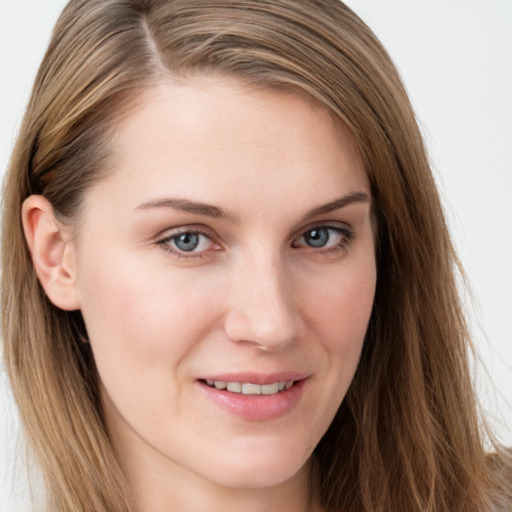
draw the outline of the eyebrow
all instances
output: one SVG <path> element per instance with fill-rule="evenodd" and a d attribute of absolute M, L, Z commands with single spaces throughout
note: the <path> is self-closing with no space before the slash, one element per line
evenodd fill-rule
<path fill-rule="evenodd" d="M 136 210 L 158 208 L 169 208 L 216 219 L 223 219 L 235 223 L 239 221 L 239 217 L 235 214 L 226 211 L 216 206 L 200 202 L 179 198 L 162 198 L 145 202 L 135 208 Z M 353 203 L 370 203 L 369 195 L 361 191 L 359 192 L 353 192 L 319 207 L 315 208 L 304 215 L 303 220 L 304 221 L 319 215 L 325 214 L 345 207 Z"/>
<path fill-rule="evenodd" d="M 166 208 L 170 208 L 186 212 L 217 219 L 225 219 L 234 222 L 238 222 L 238 217 L 235 215 L 227 212 L 216 206 L 179 198 L 163 198 L 149 201 L 140 205 L 135 209 Z"/>
<path fill-rule="evenodd" d="M 370 197 L 365 192 L 359 191 L 357 192 L 353 192 L 310 211 L 303 217 L 303 221 L 307 220 L 316 216 L 328 213 L 345 207 L 353 203 L 370 203 Z"/>

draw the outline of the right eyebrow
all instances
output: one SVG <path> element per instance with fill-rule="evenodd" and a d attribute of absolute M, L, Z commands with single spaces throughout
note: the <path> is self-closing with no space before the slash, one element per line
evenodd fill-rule
<path fill-rule="evenodd" d="M 303 217 L 303 221 L 307 220 L 314 217 L 318 215 L 326 214 L 336 210 L 341 209 L 351 204 L 356 203 L 371 203 L 370 197 L 365 192 L 361 191 L 354 191 L 338 199 L 332 201 L 326 204 L 313 209 L 309 212 Z"/>
<path fill-rule="evenodd" d="M 136 209 L 165 208 L 170 208 L 217 219 L 224 219 L 233 222 L 238 222 L 238 216 L 232 213 L 225 211 L 219 207 L 205 203 L 193 201 L 187 199 L 173 198 L 160 198 L 145 202 L 135 208 Z"/>

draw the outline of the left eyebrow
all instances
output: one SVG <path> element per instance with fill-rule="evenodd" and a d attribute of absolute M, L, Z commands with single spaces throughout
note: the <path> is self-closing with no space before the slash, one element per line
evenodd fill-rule
<path fill-rule="evenodd" d="M 328 213 L 345 207 L 351 204 L 356 203 L 370 203 L 370 198 L 365 192 L 359 191 L 350 193 L 338 199 L 332 201 L 322 206 L 315 208 L 307 213 L 303 218 L 303 222 L 316 216 Z"/>
<path fill-rule="evenodd" d="M 219 207 L 212 205 L 180 198 L 163 198 L 149 201 L 140 205 L 135 209 L 166 208 L 170 208 L 217 219 L 224 219 L 233 222 L 238 222 L 238 217 L 232 213 L 224 211 Z"/>

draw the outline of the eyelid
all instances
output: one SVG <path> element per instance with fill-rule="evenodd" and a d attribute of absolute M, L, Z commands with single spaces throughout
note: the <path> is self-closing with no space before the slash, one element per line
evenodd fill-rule
<path fill-rule="evenodd" d="M 352 242 L 355 237 L 355 231 L 345 223 L 325 221 L 321 222 L 314 223 L 301 230 L 299 234 L 292 239 L 292 248 L 299 250 L 309 251 L 310 253 L 319 255 L 324 254 L 333 254 L 343 250 Z M 302 238 L 309 232 L 316 229 L 324 229 L 335 232 L 343 238 L 339 243 L 332 245 L 317 247 L 310 246 L 306 244 L 298 244 L 298 241 Z"/>
<path fill-rule="evenodd" d="M 309 223 L 297 230 L 295 232 L 291 237 L 292 241 L 298 239 L 306 233 L 314 229 L 318 229 L 322 228 L 334 230 L 342 232 L 354 234 L 354 230 L 348 223 L 339 221 L 329 220 L 321 220 Z"/>
<path fill-rule="evenodd" d="M 211 231 L 203 226 L 199 227 L 196 225 L 191 225 L 189 226 L 181 226 L 164 230 L 158 235 L 156 237 L 155 243 L 168 253 L 169 253 L 181 259 L 194 259 L 203 258 L 207 252 L 218 251 L 221 247 L 216 238 L 211 232 Z M 181 235 L 186 233 L 195 234 L 206 237 L 216 248 L 200 251 L 183 251 L 171 245 L 172 240 Z"/>
<path fill-rule="evenodd" d="M 202 234 L 210 238 L 215 238 L 216 236 L 208 226 L 200 224 L 189 224 L 181 225 L 182 224 L 172 227 L 167 227 L 159 232 L 154 236 L 155 240 L 171 238 L 180 234 L 185 233 L 195 233 Z"/>

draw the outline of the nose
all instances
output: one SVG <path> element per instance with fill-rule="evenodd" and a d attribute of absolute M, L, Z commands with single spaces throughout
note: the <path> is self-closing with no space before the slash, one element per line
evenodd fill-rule
<path fill-rule="evenodd" d="M 265 262 L 264 258 L 255 257 L 250 264 L 242 265 L 234 274 L 229 293 L 229 306 L 225 319 L 225 330 L 227 335 L 231 340 L 256 346 L 263 350 L 278 350 L 284 347 L 303 334 L 305 328 L 305 324 L 297 307 L 298 300 L 294 295 L 294 290 L 290 278 L 285 275 L 281 265 L 277 262 Z"/>

